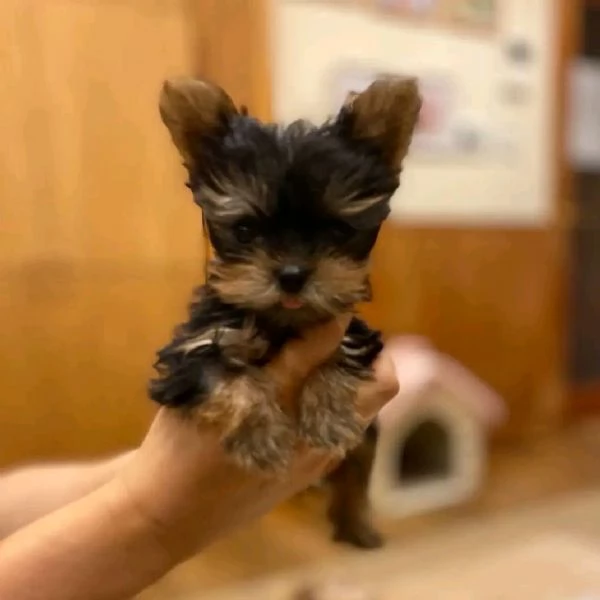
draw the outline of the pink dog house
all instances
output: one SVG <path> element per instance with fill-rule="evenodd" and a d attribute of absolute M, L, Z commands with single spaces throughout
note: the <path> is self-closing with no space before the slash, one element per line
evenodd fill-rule
<path fill-rule="evenodd" d="M 406 517 L 466 501 L 476 493 L 483 481 L 487 460 L 487 431 L 505 417 L 505 405 L 501 398 L 485 384 L 452 358 L 439 352 L 422 338 L 400 337 L 389 341 L 388 346 L 396 367 L 401 391 L 380 413 L 380 435 L 370 483 L 370 499 L 375 512 L 388 517 Z"/>

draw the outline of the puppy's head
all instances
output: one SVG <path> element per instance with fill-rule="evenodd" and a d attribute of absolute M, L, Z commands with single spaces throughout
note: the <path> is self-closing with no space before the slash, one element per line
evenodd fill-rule
<path fill-rule="evenodd" d="M 225 302 L 266 314 L 281 322 L 308 323 L 337 313 L 369 297 L 368 260 L 380 227 L 389 212 L 389 201 L 398 185 L 402 162 L 407 152 L 421 104 L 416 81 L 397 78 L 380 78 L 361 94 L 351 93 L 337 116 L 319 127 L 298 120 L 287 127 L 263 124 L 238 109 L 222 89 L 206 82 L 186 78 L 164 82 L 160 100 L 160 113 L 187 167 L 195 200 L 202 209 L 216 257 L 209 269 L 209 282 Z"/>

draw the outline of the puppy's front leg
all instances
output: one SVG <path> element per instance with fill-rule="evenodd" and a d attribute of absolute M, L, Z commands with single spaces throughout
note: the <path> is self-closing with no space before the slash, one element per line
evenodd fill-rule
<path fill-rule="evenodd" d="M 356 411 L 356 398 L 359 385 L 372 377 L 372 363 L 380 352 L 383 346 L 379 333 L 368 328 L 366 324 L 355 317 L 351 322 L 340 347 L 331 360 L 315 372 L 305 385 L 302 395 L 300 405 L 299 436 L 307 442 L 310 446 L 336 452 L 342 456 L 361 442 L 366 425 Z"/>
<path fill-rule="evenodd" d="M 295 433 L 290 417 L 284 413 L 277 400 L 277 389 L 258 369 L 252 369 L 241 375 L 221 381 L 215 387 L 207 402 L 196 410 L 196 418 L 200 423 L 215 424 L 220 428 L 222 442 L 225 450 L 236 463 L 244 469 L 268 472 L 281 472 L 289 466 L 295 438 Z"/>
<path fill-rule="evenodd" d="M 300 404 L 299 435 L 309 446 L 328 450 L 343 456 L 347 450 L 357 445 L 362 437 L 363 427 L 356 413 L 355 403 L 359 379 L 345 370 L 340 360 L 335 360 L 319 368 L 306 383 L 302 393 Z"/>
<path fill-rule="evenodd" d="M 331 488 L 331 497 L 328 512 L 328 517 L 334 528 L 334 540 L 347 543 L 357 547 L 367 549 L 380 547 L 384 543 L 381 535 L 374 527 L 372 521 L 368 495 L 369 483 L 376 450 L 378 434 L 377 426 L 374 422 L 367 429 L 360 445 L 349 452 L 345 458 L 327 478 Z"/>

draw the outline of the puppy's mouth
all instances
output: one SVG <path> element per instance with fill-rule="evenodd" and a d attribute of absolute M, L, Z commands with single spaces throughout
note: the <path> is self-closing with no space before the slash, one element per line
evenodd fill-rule
<path fill-rule="evenodd" d="M 282 307 L 289 310 L 296 310 L 300 309 L 305 306 L 305 301 L 300 298 L 296 296 L 288 296 L 286 295 L 281 298 L 280 302 Z"/>

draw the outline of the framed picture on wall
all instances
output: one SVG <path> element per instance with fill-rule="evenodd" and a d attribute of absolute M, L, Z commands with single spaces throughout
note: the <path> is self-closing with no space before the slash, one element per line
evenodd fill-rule
<path fill-rule="evenodd" d="M 408 21 L 415 21 L 428 26 L 482 33 L 488 33 L 496 27 L 499 0 L 362 0 L 366 3 L 368 1 L 372 10 L 381 13 L 384 17 L 391 14 Z"/>
<path fill-rule="evenodd" d="M 569 107 L 567 134 L 567 142 L 568 154 L 572 165 L 575 169 L 583 171 L 600 171 L 600 113 L 597 108 L 600 104 L 600 61 L 593 59 L 579 59 L 572 65 L 569 77 Z"/>
<path fill-rule="evenodd" d="M 423 14 L 432 13 L 439 3 L 439 0 L 373 0 L 374 4 L 381 8 L 389 10 L 397 10 L 415 14 Z"/>
<path fill-rule="evenodd" d="M 451 20 L 458 25 L 473 29 L 491 30 L 495 28 L 497 20 L 498 6 L 498 0 L 454 0 L 448 2 L 448 6 L 451 11 Z"/>

